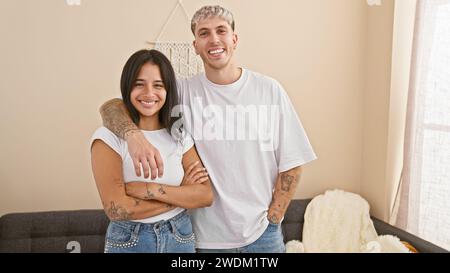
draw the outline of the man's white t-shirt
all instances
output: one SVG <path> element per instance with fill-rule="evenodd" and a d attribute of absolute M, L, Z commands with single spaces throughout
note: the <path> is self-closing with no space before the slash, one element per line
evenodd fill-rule
<path fill-rule="evenodd" d="M 193 147 L 194 143 L 189 134 L 185 134 L 183 139 L 179 141 L 175 141 L 166 129 L 162 129 L 153 131 L 149 131 L 141 130 L 148 141 L 159 150 L 166 170 L 162 178 L 157 178 L 153 180 L 150 178 L 138 177 L 135 172 L 134 165 L 128 150 L 127 142 L 117 136 L 111 131 L 105 127 L 101 127 L 96 130 L 91 139 L 91 145 L 97 139 L 101 140 L 114 150 L 122 159 L 122 168 L 125 183 L 130 182 L 153 182 L 166 185 L 177 186 L 181 184 L 184 174 L 184 170 L 182 164 L 182 160 L 183 154 Z M 154 223 L 163 220 L 167 220 L 185 210 L 182 208 L 177 207 L 172 210 L 155 216 L 143 219 L 133 220 L 137 222 L 148 223 Z"/>
<path fill-rule="evenodd" d="M 230 85 L 218 85 L 208 80 L 204 73 L 188 79 L 179 79 L 177 83 L 181 100 L 186 129 L 193 137 L 199 155 L 208 172 L 212 182 L 215 199 L 211 207 L 195 209 L 191 212 L 194 231 L 197 236 L 197 248 L 214 249 L 237 248 L 251 244 L 259 238 L 268 226 L 267 214 L 278 174 L 317 159 L 300 121 L 288 96 L 280 84 L 275 79 L 244 69 L 240 79 Z"/>

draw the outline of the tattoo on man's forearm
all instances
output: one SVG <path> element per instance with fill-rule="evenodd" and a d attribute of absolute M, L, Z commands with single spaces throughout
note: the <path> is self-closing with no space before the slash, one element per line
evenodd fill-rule
<path fill-rule="evenodd" d="M 117 121 L 119 122 L 115 122 L 109 123 L 107 126 L 105 123 L 105 127 L 106 127 L 112 131 L 121 138 L 124 139 L 125 139 L 126 135 L 129 131 L 138 130 L 133 122 L 129 121 L 122 121 L 124 122 Z M 109 124 L 109 128 L 108 126 Z"/>
<path fill-rule="evenodd" d="M 281 176 L 281 189 L 284 191 L 290 191 L 291 186 L 294 182 L 295 178 L 287 173 L 283 173 Z"/>
<path fill-rule="evenodd" d="M 276 215 L 272 214 L 274 215 L 272 215 L 269 217 L 269 221 L 272 223 L 276 223 L 274 224 L 278 223 L 278 217 L 277 219 Z"/>
<path fill-rule="evenodd" d="M 159 193 L 163 195 L 163 194 L 167 194 L 166 193 L 164 190 L 162 185 L 159 185 L 159 190 L 158 188 Z"/>
<path fill-rule="evenodd" d="M 292 197 L 294 193 L 296 186 L 300 179 L 300 171 L 294 170 L 296 171 L 291 171 L 281 174 L 280 180 L 281 184 L 277 184 L 277 185 L 273 194 L 268 216 L 269 221 L 273 223 L 279 223 L 286 211 Z"/>
<path fill-rule="evenodd" d="M 150 183 L 146 183 L 146 194 L 145 198 L 148 199 L 152 199 L 154 198 L 154 194 L 151 192 L 150 187 Z"/>
<path fill-rule="evenodd" d="M 121 101 L 114 101 L 108 104 L 107 104 L 101 108 L 101 114 L 103 122 L 103 125 L 109 129 L 113 132 L 118 136 L 124 139 L 127 132 L 131 130 L 138 130 L 138 127 L 136 126 L 128 115 L 125 107 Z"/>
<path fill-rule="evenodd" d="M 119 204 L 115 204 L 112 200 L 109 207 L 105 208 L 106 212 L 110 219 L 116 221 L 127 220 L 131 219 L 131 217 L 133 213 L 128 212 L 127 210 L 120 205 Z"/>

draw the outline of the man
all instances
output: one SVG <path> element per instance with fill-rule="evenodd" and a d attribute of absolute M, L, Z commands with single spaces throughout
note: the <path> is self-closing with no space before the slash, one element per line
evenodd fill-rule
<path fill-rule="evenodd" d="M 273 79 L 237 66 L 234 59 L 234 53 L 239 39 L 234 31 L 234 20 L 231 12 L 219 6 L 205 6 L 196 12 L 192 19 L 191 26 L 195 39 L 193 43 L 196 52 L 203 60 L 205 72 L 188 79 L 178 79 L 178 85 L 184 118 L 184 127 L 194 138 L 196 147 L 212 181 L 215 200 L 212 206 L 192 211 L 193 226 L 197 239 L 197 252 L 285 252 L 280 224 L 300 179 L 301 166 L 316 158 L 299 119 L 286 93 L 280 84 Z M 136 173 L 140 176 L 142 167 L 145 177 L 151 176 L 152 180 L 164 173 L 163 165 L 158 152 L 143 136 L 128 116 L 120 100 L 116 99 L 104 104 L 101 109 L 102 116 L 105 126 L 126 140 L 135 165 Z"/>

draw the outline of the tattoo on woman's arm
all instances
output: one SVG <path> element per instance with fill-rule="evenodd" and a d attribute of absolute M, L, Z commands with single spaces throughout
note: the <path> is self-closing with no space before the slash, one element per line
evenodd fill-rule
<path fill-rule="evenodd" d="M 150 183 L 146 183 L 146 192 L 147 196 L 146 194 L 145 199 L 152 199 L 154 198 L 154 194 L 151 192 L 150 187 Z"/>
<path fill-rule="evenodd" d="M 134 213 L 129 212 L 119 204 L 115 204 L 112 200 L 109 207 L 105 208 L 105 210 L 110 219 L 114 221 L 129 220 L 133 214 Z"/>
<path fill-rule="evenodd" d="M 160 194 L 166 194 L 166 192 L 164 190 L 162 185 L 160 183 L 159 188 L 159 190 L 158 190 Z"/>
<path fill-rule="evenodd" d="M 134 206 L 138 206 L 141 202 L 142 200 L 141 199 L 133 198 L 133 199 L 135 202 Z"/>

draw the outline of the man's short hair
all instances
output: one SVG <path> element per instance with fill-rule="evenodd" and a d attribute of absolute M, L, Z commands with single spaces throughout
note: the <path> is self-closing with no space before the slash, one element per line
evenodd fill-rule
<path fill-rule="evenodd" d="M 195 29 L 199 21 L 202 20 L 207 19 L 207 18 L 216 16 L 221 18 L 225 20 L 231 27 L 234 32 L 235 24 L 233 14 L 228 10 L 218 5 L 214 5 L 216 6 L 204 6 L 197 11 L 192 18 L 191 23 L 191 30 L 195 37 Z"/>

